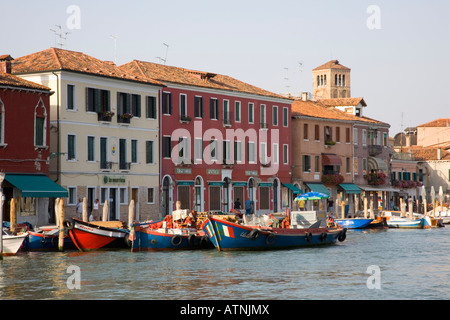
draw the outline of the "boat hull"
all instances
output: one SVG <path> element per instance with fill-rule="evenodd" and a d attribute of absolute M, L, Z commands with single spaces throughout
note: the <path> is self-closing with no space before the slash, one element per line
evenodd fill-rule
<path fill-rule="evenodd" d="M 29 231 L 29 236 L 25 241 L 23 247 L 23 251 L 47 251 L 58 250 L 59 242 L 59 236 L 55 235 L 49 235 L 44 232 L 40 233 Z M 73 241 L 69 236 L 64 236 L 64 249 L 77 249 Z"/>
<path fill-rule="evenodd" d="M 3 235 L 3 256 L 15 256 L 22 246 L 24 242 L 28 235 L 28 233 L 20 235 L 15 236 L 13 235 Z"/>
<path fill-rule="evenodd" d="M 373 220 L 374 219 L 355 218 L 351 218 L 349 219 L 335 219 L 335 222 L 339 224 L 343 227 L 349 229 L 360 229 L 368 227 Z"/>
<path fill-rule="evenodd" d="M 399 217 L 400 218 L 390 218 L 387 222 L 389 228 L 402 228 L 415 229 L 419 229 L 424 228 L 425 222 L 425 218 L 417 219 L 415 220 L 407 218 L 403 218 Z"/>
<path fill-rule="evenodd" d="M 273 228 L 259 229 L 255 227 L 244 226 L 211 217 L 204 221 L 202 227 L 212 243 L 219 251 L 244 250 L 263 250 L 286 249 L 317 245 L 335 244 L 338 240 L 343 241 L 345 240 L 346 229 L 341 228 L 332 230 L 326 228 L 306 229 L 291 229 Z"/>
<path fill-rule="evenodd" d="M 73 218 L 72 221 L 68 220 L 65 221 L 65 226 L 68 230 L 70 237 L 77 248 L 82 251 L 88 251 L 106 248 L 123 248 L 127 247 L 128 237 L 129 231 L 124 229 L 110 228 L 98 226 Z"/>
<path fill-rule="evenodd" d="M 178 232 L 174 234 L 169 229 L 167 233 L 162 230 L 154 230 L 139 226 L 134 227 L 135 238 L 132 242 L 132 252 L 147 251 L 181 250 L 206 249 L 214 248 L 207 236 L 194 233 L 182 233 Z"/>

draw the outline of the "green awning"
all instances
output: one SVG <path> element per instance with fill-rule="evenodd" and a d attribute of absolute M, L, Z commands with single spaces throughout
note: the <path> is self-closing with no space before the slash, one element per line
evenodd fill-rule
<path fill-rule="evenodd" d="M 22 191 L 22 197 L 28 197 L 45 198 L 49 197 L 54 198 L 68 198 L 68 191 L 57 184 L 45 175 L 7 174 L 4 179 Z"/>
<path fill-rule="evenodd" d="M 235 186 L 247 186 L 247 182 L 233 182 L 232 185 Z"/>
<path fill-rule="evenodd" d="M 303 193 L 302 190 L 295 186 L 296 185 L 286 183 L 282 183 L 282 185 L 286 187 L 292 191 L 294 195 L 295 194 L 301 194 Z"/>
<path fill-rule="evenodd" d="M 222 181 L 208 181 L 208 185 L 211 186 L 223 186 L 226 184 Z"/>
<path fill-rule="evenodd" d="M 271 187 L 274 185 L 271 183 L 266 183 L 268 182 L 264 183 L 259 183 L 259 186 L 262 187 Z"/>
<path fill-rule="evenodd" d="M 330 195 L 330 191 L 324 185 L 320 183 L 306 183 L 306 185 L 312 190 L 310 191 L 323 193 L 329 195 Z"/>
<path fill-rule="evenodd" d="M 346 193 L 351 194 L 360 194 L 362 191 L 359 187 L 354 184 L 348 183 L 344 183 L 339 185 Z"/>

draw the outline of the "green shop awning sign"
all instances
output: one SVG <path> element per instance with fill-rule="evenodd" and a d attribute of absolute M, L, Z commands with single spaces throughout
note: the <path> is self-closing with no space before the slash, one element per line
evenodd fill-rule
<path fill-rule="evenodd" d="M 122 176 L 123 177 L 117 177 L 105 176 L 103 177 L 103 181 L 105 184 L 112 183 L 126 183 L 126 178 Z"/>

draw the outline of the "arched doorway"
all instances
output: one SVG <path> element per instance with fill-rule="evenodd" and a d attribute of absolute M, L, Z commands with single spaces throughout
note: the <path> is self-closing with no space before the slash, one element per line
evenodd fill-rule
<path fill-rule="evenodd" d="M 204 202 L 203 197 L 204 199 L 203 192 L 203 181 L 202 177 L 198 176 L 197 176 L 195 180 L 194 191 L 194 210 L 198 212 L 203 212 L 204 210 Z"/>
<path fill-rule="evenodd" d="M 163 216 L 165 216 L 171 214 L 172 208 L 173 207 L 172 202 L 172 180 L 170 176 L 166 176 L 163 178 L 162 189 L 162 202 L 161 200 L 162 206 L 162 212 Z"/>

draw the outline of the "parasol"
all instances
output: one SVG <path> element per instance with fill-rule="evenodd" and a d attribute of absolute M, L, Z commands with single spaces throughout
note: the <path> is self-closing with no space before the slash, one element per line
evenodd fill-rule
<path fill-rule="evenodd" d="M 296 197 L 294 201 L 309 200 L 315 200 L 328 199 L 329 197 L 329 195 L 323 193 L 317 192 L 310 192 L 302 194 Z"/>

